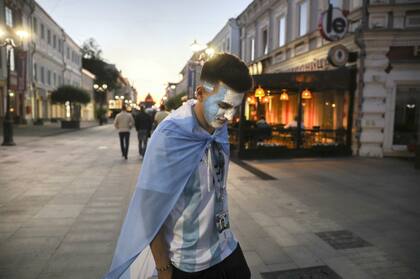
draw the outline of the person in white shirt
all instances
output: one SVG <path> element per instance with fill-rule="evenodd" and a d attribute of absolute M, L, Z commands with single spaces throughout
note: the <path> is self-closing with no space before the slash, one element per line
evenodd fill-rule
<path fill-rule="evenodd" d="M 119 134 L 121 151 L 122 152 L 122 156 L 127 160 L 128 156 L 130 133 L 131 128 L 134 126 L 134 120 L 133 116 L 129 113 L 127 111 L 125 106 L 123 106 L 121 112 L 116 115 L 114 122 L 114 127 L 118 130 Z"/>

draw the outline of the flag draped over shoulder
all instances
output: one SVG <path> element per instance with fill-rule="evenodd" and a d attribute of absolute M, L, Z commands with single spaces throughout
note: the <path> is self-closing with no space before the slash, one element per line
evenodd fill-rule
<path fill-rule="evenodd" d="M 197 167 L 209 143 L 216 141 L 222 145 L 225 153 L 229 155 L 229 148 L 226 125 L 218 129 L 211 135 L 201 129 L 197 129 L 198 123 L 192 113 L 192 108 L 194 101 L 190 100 L 167 117 L 155 130 L 148 145 L 134 193 L 123 225 L 120 234 L 109 273 L 103 279 L 128 278 L 133 279 L 148 278 L 155 272 L 155 268 L 149 245 L 161 227 L 178 200 L 188 180 Z"/>

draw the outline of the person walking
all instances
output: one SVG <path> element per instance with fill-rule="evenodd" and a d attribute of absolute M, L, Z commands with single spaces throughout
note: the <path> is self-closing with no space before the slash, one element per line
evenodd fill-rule
<path fill-rule="evenodd" d="M 122 152 L 122 156 L 127 160 L 128 156 L 130 133 L 131 128 L 134 126 L 134 120 L 131 114 L 127 112 L 126 106 L 123 106 L 121 112 L 116 115 L 114 122 L 114 127 L 118 130 L 119 134 L 121 151 Z"/>
<path fill-rule="evenodd" d="M 159 110 L 155 115 L 154 119 L 155 127 L 162 121 L 170 114 L 168 113 L 170 112 L 166 111 L 166 108 L 164 104 L 161 104 L 159 108 Z"/>
<path fill-rule="evenodd" d="M 137 131 L 139 146 L 139 152 L 140 156 L 144 156 L 147 146 L 148 138 L 149 138 L 152 125 L 152 120 L 151 116 L 147 113 L 146 114 L 144 106 L 140 106 L 140 110 L 135 116 L 135 126 Z"/>
<path fill-rule="evenodd" d="M 145 155 L 136 188 L 129 207 L 118 241 L 110 271 L 104 278 L 132 278 L 143 279 L 155 275 L 160 279 L 203 278 L 234 279 L 250 279 L 250 271 L 240 246 L 230 226 L 227 191 L 227 175 L 229 167 L 229 145 L 227 129 L 227 121 L 232 120 L 236 109 L 242 104 L 244 93 L 252 89 L 253 82 L 246 64 L 234 55 L 223 53 L 214 56 L 203 65 L 199 85 L 196 89 L 197 100 L 189 100 L 160 123 L 152 135 Z"/>

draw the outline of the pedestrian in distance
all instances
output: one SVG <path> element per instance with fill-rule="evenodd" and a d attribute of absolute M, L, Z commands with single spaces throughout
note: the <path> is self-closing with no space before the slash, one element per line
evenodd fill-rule
<path fill-rule="evenodd" d="M 122 152 L 122 156 L 127 160 L 129 147 L 130 133 L 131 128 L 134 126 L 134 120 L 131 114 L 127 112 L 126 106 L 123 106 L 121 112 L 116 115 L 114 122 L 114 127 L 118 130 L 119 134 L 121 151 Z"/>
<path fill-rule="evenodd" d="M 159 108 L 159 111 L 155 114 L 154 121 L 154 126 L 157 127 L 157 125 L 165 119 L 169 114 L 168 110 L 167 112 L 166 109 L 166 108 L 164 104 L 161 104 Z"/>
<path fill-rule="evenodd" d="M 139 147 L 139 154 L 140 156 L 144 156 L 147 146 L 148 138 L 149 138 L 152 126 L 152 120 L 151 116 L 147 113 L 146 114 L 144 106 L 140 105 L 140 109 L 138 112 L 135 116 L 135 125 L 137 132 Z"/>
<path fill-rule="evenodd" d="M 236 109 L 242 104 L 244 93 L 252 88 L 252 79 L 245 63 L 235 56 L 223 53 L 214 56 L 203 65 L 199 84 L 196 89 L 197 100 L 189 100 L 171 114 L 156 128 L 149 142 L 135 191 L 129 206 L 116 248 L 110 271 L 104 278 L 132 278 L 143 279 L 155 276 L 160 279 L 201 278 L 236 279 L 250 279 L 250 271 L 238 242 L 230 226 L 226 187 L 229 162 L 229 145 L 227 129 L 227 121 L 232 120 Z"/>

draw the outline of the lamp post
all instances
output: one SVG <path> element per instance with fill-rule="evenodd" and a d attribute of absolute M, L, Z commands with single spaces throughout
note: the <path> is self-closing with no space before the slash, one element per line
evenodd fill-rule
<path fill-rule="evenodd" d="M 12 110 L 10 97 L 14 95 L 14 93 L 10 91 L 10 84 L 11 62 L 11 53 L 16 47 L 16 46 L 12 37 L 6 37 L 8 35 L 4 31 L 0 29 L 0 37 L 4 37 L 4 42 L 0 45 L 6 48 L 7 58 L 7 71 L 6 92 L 6 110 L 5 117 L 3 121 L 3 141 L 2 146 L 12 146 L 16 145 L 13 139 L 13 121 L 11 112 Z M 21 30 L 17 30 L 16 33 L 20 40 L 20 46 L 23 46 L 23 41 L 28 35 L 27 31 Z"/>
<path fill-rule="evenodd" d="M 103 111 L 102 111 L 104 104 L 104 96 L 106 96 L 106 94 L 108 86 L 107 84 L 97 85 L 99 84 L 94 84 L 93 87 L 95 91 L 100 93 L 100 106 L 99 121 L 99 125 L 103 125 Z"/>
<path fill-rule="evenodd" d="M 189 60 L 188 65 L 189 71 L 191 68 L 191 75 L 187 75 L 189 76 L 187 77 L 191 79 L 191 89 L 188 93 L 188 97 L 189 99 L 194 97 L 194 91 L 196 87 L 196 79 L 197 81 L 196 74 L 196 66 L 205 64 L 204 63 L 204 62 L 213 56 L 215 52 L 214 49 L 205 45 L 199 44 L 195 39 L 190 46 L 190 48 L 193 53 L 193 57 Z M 198 52 L 203 52 L 198 56 L 200 57 L 196 57 Z"/>

